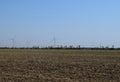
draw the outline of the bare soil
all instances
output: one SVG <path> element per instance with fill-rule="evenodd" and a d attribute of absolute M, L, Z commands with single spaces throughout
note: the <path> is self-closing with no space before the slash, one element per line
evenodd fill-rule
<path fill-rule="evenodd" d="M 118 50 L 39 50 L 15 49 L 0 49 L 0 82 L 120 82 L 120 51 Z"/>

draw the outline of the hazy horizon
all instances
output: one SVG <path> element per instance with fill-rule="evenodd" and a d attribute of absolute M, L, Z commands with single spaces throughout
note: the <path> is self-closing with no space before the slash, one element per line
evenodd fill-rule
<path fill-rule="evenodd" d="M 56 45 L 74 45 L 89 46 L 94 47 L 102 45 L 105 46 L 110 46 L 115 45 L 115 47 L 120 47 L 120 37 L 119 39 L 120 31 L 120 23 L 119 25 L 120 19 L 120 10 L 119 12 L 120 6 L 120 1 L 118 0 L 0 0 L 0 47 L 9 47 L 13 46 L 13 40 L 16 42 L 14 42 L 16 47 L 37 46 L 48 46 L 53 45 L 53 37 L 57 38 L 56 39 Z"/>

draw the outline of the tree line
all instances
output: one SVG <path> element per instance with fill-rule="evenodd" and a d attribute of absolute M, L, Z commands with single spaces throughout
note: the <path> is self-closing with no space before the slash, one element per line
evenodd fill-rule
<path fill-rule="evenodd" d="M 114 44 L 112 47 L 107 46 L 105 47 L 106 46 L 94 47 L 81 47 L 80 45 L 76 46 L 71 45 L 67 46 L 68 45 L 62 46 L 63 45 L 59 46 L 51 46 L 41 47 L 37 46 L 29 47 L 0 47 L 0 49 L 73 49 L 86 50 L 120 50 L 120 48 L 114 48 Z"/>

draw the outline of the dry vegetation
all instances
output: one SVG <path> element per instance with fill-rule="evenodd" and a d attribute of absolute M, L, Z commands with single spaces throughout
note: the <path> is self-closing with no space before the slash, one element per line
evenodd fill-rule
<path fill-rule="evenodd" d="M 120 51 L 118 50 L 102 50 L 104 51 L 100 50 L 28 50 L 12 49 L 14 50 L 6 49 L 1 49 L 0 52 L 0 82 L 120 82 Z"/>

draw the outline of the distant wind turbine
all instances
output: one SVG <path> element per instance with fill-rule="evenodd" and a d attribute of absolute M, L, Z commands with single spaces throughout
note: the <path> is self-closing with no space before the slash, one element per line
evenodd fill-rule
<path fill-rule="evenodd" d="M 26 47 L 28 48 L 30 44 L 30 42 L 28 41 L 26 41 Z"/>
<path fill-rule="evenodd" d="M 15 48 L 16 44 L 15 37 L 10 39 L 12 42 L 12 47 Z"/>
<path fill-rule="evenodd" d="M 53 40 L 52 38 L 53 47 L 56 47 L 56 38 L 54 34 L 53 35 Z"/>

